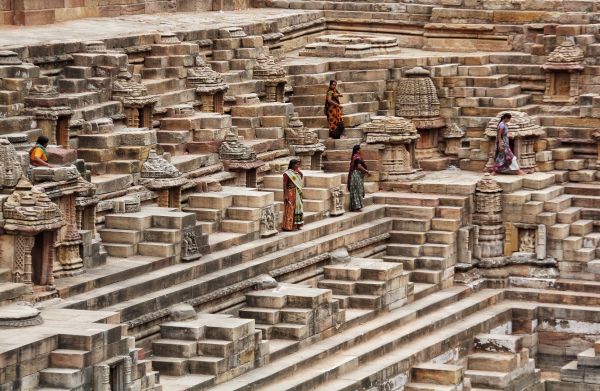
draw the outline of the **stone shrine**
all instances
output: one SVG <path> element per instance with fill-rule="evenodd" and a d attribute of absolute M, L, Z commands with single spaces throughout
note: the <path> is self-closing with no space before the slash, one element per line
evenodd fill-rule
<path fill-rule="evenodd" d="M 438 162 L 440 156 L 438 146 L 441 141 L 442 133 L 446 123 L 440 115 L 440 104 L 435 86 L 430 77 L 430 72 L 420 67 L 415 67 L 405 72 L 405 76 L 399 80 L 396 95 L 396 116 L 412 119 L 420 136 L 415 148 L 415 156 L 424 169 L 441 169 L 446 167 L 444 162 Z M 438 163 L 443 164 L 438 167 Z"/>
<path fill-rule="evenodd" d="M 0 1 L 0 390 L 70 391 L 302 391 L 596 391 L 600 389 L 600 173 L 600 7 L 593 1 L 339 0 L 231 0 L 91 2 L 41 1 Z M 510 145 L 525 173 L 486 173 L 492 162 L 499 118 L 508 111 L 513 117 L 508 124 Z M 301 190 L 293 204 L 283 176 L 292 158 L 301 161 Z M 369 173 L 348 184 L 353 150 L 358 145 Z M 330 81 L 337 80 L 341 118 L 324 106 Z M 47 164 L 29 158 L 39 136 L 47 136 Z M 298 230 L 282 232 L 284 216 L 305 223 Z M 345 125 L 341 138 L 330 138 L 330 123 Z M 358 199 L 362 201 L 361 211 L 349 211 Z"/>

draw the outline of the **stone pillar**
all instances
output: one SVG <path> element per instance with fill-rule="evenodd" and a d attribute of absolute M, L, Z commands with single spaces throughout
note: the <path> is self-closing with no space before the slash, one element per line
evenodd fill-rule
<path fill-rule="evenodd" d="M 503 258 L 504 252 L 504 229 L 502 221 L 502 189 L 494 179 L 488 173 L 476 184 L 475 201 L 475 212 L 473 215 L 473 224 L 477 226 L 473 251 L 473 256 L 481 261 L 492 261 Z"/>

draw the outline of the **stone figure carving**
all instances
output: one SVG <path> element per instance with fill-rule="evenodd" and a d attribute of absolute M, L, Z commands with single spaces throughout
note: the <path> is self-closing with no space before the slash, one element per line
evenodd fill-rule
<path fill-rule="evenodd" d="M 200 258 L 201 256 L 198 245 L 196 233 L 194 226 L 190 226 L 183 229 L 182 235 L 181 248 L 181 257 L 182 261 L 191 261 Z"/>
<path fill-rule="evenodd" d="M 330 216 L 339 216 L 344 214 L 344 205 L 343 207 L 344 195 L 341 186 L 339 186 L 331 189 L 332 208 L 330 212 Z"/>
<path fill-rule="evenodd" d="M 260 233 L 261 237 L 268 237 L 277 234 L 276 223 L 276 217 L 273 205 L 269 205 L 261 209 L 260 228 Z"/>

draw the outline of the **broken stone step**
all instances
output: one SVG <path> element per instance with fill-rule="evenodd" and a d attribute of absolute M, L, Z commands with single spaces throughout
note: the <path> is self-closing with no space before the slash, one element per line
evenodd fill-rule
<path fill-rule="evenodd" d="M 431 221 L 431 229 L 439 231 L 449 231 L 454 232 L 458 230 L 461 225 L 461 221 L 453 219 L 433 218 Z"/>
<path fill-rule="evenodd" d="M 232 206 L 233 200 L 233 196 L 230 194 L 226 194 L 222 192 L 211 192 L 207 193 L 199 193 L 189 194 L 188 201 L 190 208 L 198 208 L 217 209 L 221 210 L 226 208 Z"/>
<path fill-rule="evenodd" d="M 135 255 L 138 253 L 138 249 L 137 244 L 129 244 L 107 243 L 102 243 L 105 249 L 109 256 L 113 257 L 122 258 L 127 258 Z"/>
<path fill-rule="evenodd" d="M 173 256 L 177 254 L 177 249 L 174 244 L 169 243 L 151 242 L 141 242 L 137 245 L 138 249 L 138 253 L 141 255 L 153 256 L 165 258 Z"/>
<path fill-rule="evenodd" d="M 400 244 L 389 243 L 386 248 L 386 254 L 388 255 L 410 257 L 417 257 L 421 255 L 422 251 L 422 245 Z"/>
<path fill-rule="evenodd" d="M 395 231 L 390 231 L 390 243 L 405 244 L 412 244 L 417 245 L 424 244 L 426 240 L 426 233 L 424 232 L 400 231 L 397 231 L 393 230 Z"/>
<path fill-rule="evenodd" d="M 246 234 L 258 231 L 260 226 L 260 221 L 253 221 L 231 220 L 222 220 L 220 223 L 221 230 L 225 232 L 229 232 Z"/>
<path fill-rule="evenodd" d="M 181 209 L 186 212 L 193 213 L 195 214 L 198 221 L 211 222 L 218 222 L 222 220 L 225 216 L 226 210 L 217 209 L 201 208 L 196 208 L 189 207 Z"/>
<path fill-rule="evenodd" d="M 423 383 L 432 383 L 444 385 L 457 385 L 461 383 L 463 379 L 464 370 L 462 366 L 445 364 L 425 363 L 413 365 L 411 371 L 412 375 L 411 379 L 416 382 Z"/>
<path fill-rule="evenodd" d="M 422 255 L 429 257 L 438 257 L 454 259 L 456 252 L 455 245 L 430 243 L 424 244 L 422 248 Z"/>
<path fill-rule="evenodd" d="M 439 284 L 441 281 L 443 272 L 438 270 L 415 269 L 410 272 L 410 281 L 416 283 Z"/>
<path fill-rule="evenodd" d="M 83 372 L 81 369 L 71 368 L 51 368 L 53 367 L 44 369 L 39 372 L 40 380 L 40 384 L 44 386 L 75 388 L 83 385 L 84 378 L 83 377 Z"/>
<path fill-rule="evenodd" d="M 413 382 L 406 385 L 404 389 L 406 391 L 457 391 L 457 387 L 452 385 L 443 385 L 427 383 L 417 383 Z"/>
<path fill-rule="evenodd" d="M 454 244 L 456 241 L 456 232 L 442 231 L 435 231 L 431 230 L 426 232 L 426 239 L 428 243 L 437 244 Z"/>
<path fill-rule="evenodd" d="M 386 208 L 387 216 L 397 218 L 405 218 L 410 219 L 412 218 L 422 220 L 430 220 L 434 218 L 435 214 L 435 207 L 413 206 L 391 205 Z"/>
<path fill-rule="evenodd" d="M 416 262 L 416 258 L 412 257 L 393 256 L 391 255 L 385 255 L 381 258 L 386 262 L 390 262 L 399 263 L 403 265 L 403 269 L 406 270 L 414 270 L 415 268 Z"/>
<path fill-rule="evenodd" d="M 143 238 L 144 242 L 149 242 L 172 243 L 177 243 L 181 242 L 181 230 L 177 229 L 157 228 L 148 228 L 143 233 Z"/>
<path fill-rule="evenodd" d="M 120 244 L 138 244 L 142 239 L 142 233 L 136 230 L 116 229 L 105 228 L 103 229 L 99 229 L 98 231 L 103 242 L 113 243 Z"/>
<path fill-rule="evenodd" d="M 415 267 L 418 269 L 439 270 L 440 271 L 444 270 L 452 266 L 454 263 L 453 261 L 447 258 L 441 257 L 432 257 L 422 256 L 415 259 Z"/>
<path fill-rule="evenodd" d="M 464 374 L 466 378 L 470 379 L 472 386 L 477 387 L 491 387 L 495 389 L 503 389 L 509 386 L 511 380 L 511 374 L 507 372 L 489 371 L 470 370 L 466 370 Z"/>
<path fill-rule="evenodd" d="M 490 371 L 509 372 L 517 368 L 517 355 L 512 353 L 506 353 L 476 352 L 468 356 L 468 363 L 467 370 L 486 371 Z"/>
<path fill-rule="evenodd" d="M 171 339 L 159 339 L 152 342 L 152 351 L 154 355 L 161 357 L 186 358 L 190 358 L 197 355 L 197 342 L 195 341 Z"/>
<path fill-rule="evenodd" d="M 189 373 L 188 358 L 174 357 L 164 357 L 156 356 L 152 358 L 152 365 L 153 369 L 157 371 L 163 375 L 178 376 L 182 376 Z"/>
<path fill-rule="evenodd" d="M 429 231 L 431 224 L 430 220 L 422 220 L 410 218 L 394 218 L 393 225 L 394 230 L 402 231 L 419 232 L 424 232 Z"/>
<path fill-rule="evenodd" d="M 92 364 L 92 356 L 91 352 L 82 350 L 61 349 L 57 349 L 50 352 L 50 367 L 59 368 L 65 368 L 82 369 Z"/>

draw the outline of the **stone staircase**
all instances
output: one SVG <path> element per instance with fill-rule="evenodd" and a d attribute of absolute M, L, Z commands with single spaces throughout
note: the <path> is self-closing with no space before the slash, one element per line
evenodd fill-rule
<path fill-rule="evenodd" d="M 387 310 L 392 306 L 399 307 L 403 304 L 413 300 L 413 284 L 408 282 L 409 273 L 404 272 L 401 264 L 372 259 L 355 258 L 345 264 L 332 265 L 324 267 L 324 278 L 317 283 L 318 288 L 331 289 L 334 298 L 338 300 L 341 308 L 368 309 L 376 311 Z"/>
<path fill-rule="evenodd" d="M 246 294 L 246 305 L 239 310 L 239 317 L 247 319 L 252 319 L 256 322 L 255 327 L 262 331 L 263 338 L 267 340 L 276 339 L 288 339 L 301 341 L 322 333 L 330 333 L 346 321 L 346 312 L 342 300 L 333 297 L 331 289 L 322 289 L 294 284 L 279 284 L 276 288 L 257 291 Z"/>
<path fill-rule="evenodd" d="M 207 234 L 211 234 L 219 232 L 251 235 L 255 238 L 259 237 L 262 210 L 266 208 L 273 208 L 274 200 L 274 195 L 270 192 L 238 187 L 224 187 L 222 191 L 217 192 L 199 193 L 190 194 L 188 200 L 188 207 L 184 207 L 183 211 L 195 214 L 197 222 Z"/>
<path fill-rule="evenodd" d="M 116 214 L 110 214 L 106 216 L 105 228 L 99 230 L 105 249 L 111 257 L 127 258 L 138 255 L 166 258 L 173 258 L 180 255 L 184 233 L 190 231 L 194 234 L 202 228 L 196 226 L 195 216 L 190 213 L 173 211 L 163 208 L 153 208 L 134 213 Z"/>
<path fill-rule="evenodd" d="M 467 355 L 467 367 L 464 373 L 465 378 L 469 379 L 473 390 L 485 390 L 494 389 L 499 390 L 516 389 L 523 390 L 532 389 L 540 380 L 541 371 L 535 368 L 535 363 L 528 349 L 523 346 L 523 336 L 484 334 L 475 337 L 473 353 Z"/>
<path fill-rule="evenodd" d="M 548 386 L 551 391 L 558 390 L 561 388 L 570 388 L 579 387 L 583 389 L 592 388 L 596 386 L 594 384 L 598 375 L 600 363 L 600 344 L 597 340 L 592 347 L 578 354 L 576 360 L 572 361 L 565 365 L 560 370 L 560 381 L 551 381 Z"/>
<path fill-rule="evenodd" d="M 268 342 L 261 339 L 261 330 L 255 328 L 253 320 L 236 318 L 227 315 L 211 314 L 198 314 L 197 318 L 164 323 L 160 325 L 160 338 L 152 341 L 152 367 L 161 373 L 161 381 L 166 378 L 167 384 L 163 383 L 166 388 L 169 383 L 169 378 L 191 374 L 200 375 L 202 386 L 206 387 L 213 384 L 219 379 L 237 376 L 253 368 L 260 363 L 263 358 L 268 352 Z"/>
<path fill-rule="evenodd" d="M 395 262 L 402 263 L 404 269 L 410 273 L 410 282 L 435 285 L 443 287 L 450 286 L 453 280 L 453 266 L 457 261 L 457 231 L 465 222 L 464 217 L 465 198 L 424 197 L 418 201 L 419 205 L 414 205 L 414 195 L 409 193 L 397 193 L 390 197 L 386 197 L 386 202 L 391 203 L 388 209 L 388 214 L 394 219 L 393 226 L 383 259 L 388 262 Z M 412 204 L 406 205 L 407 201 Z"/>

